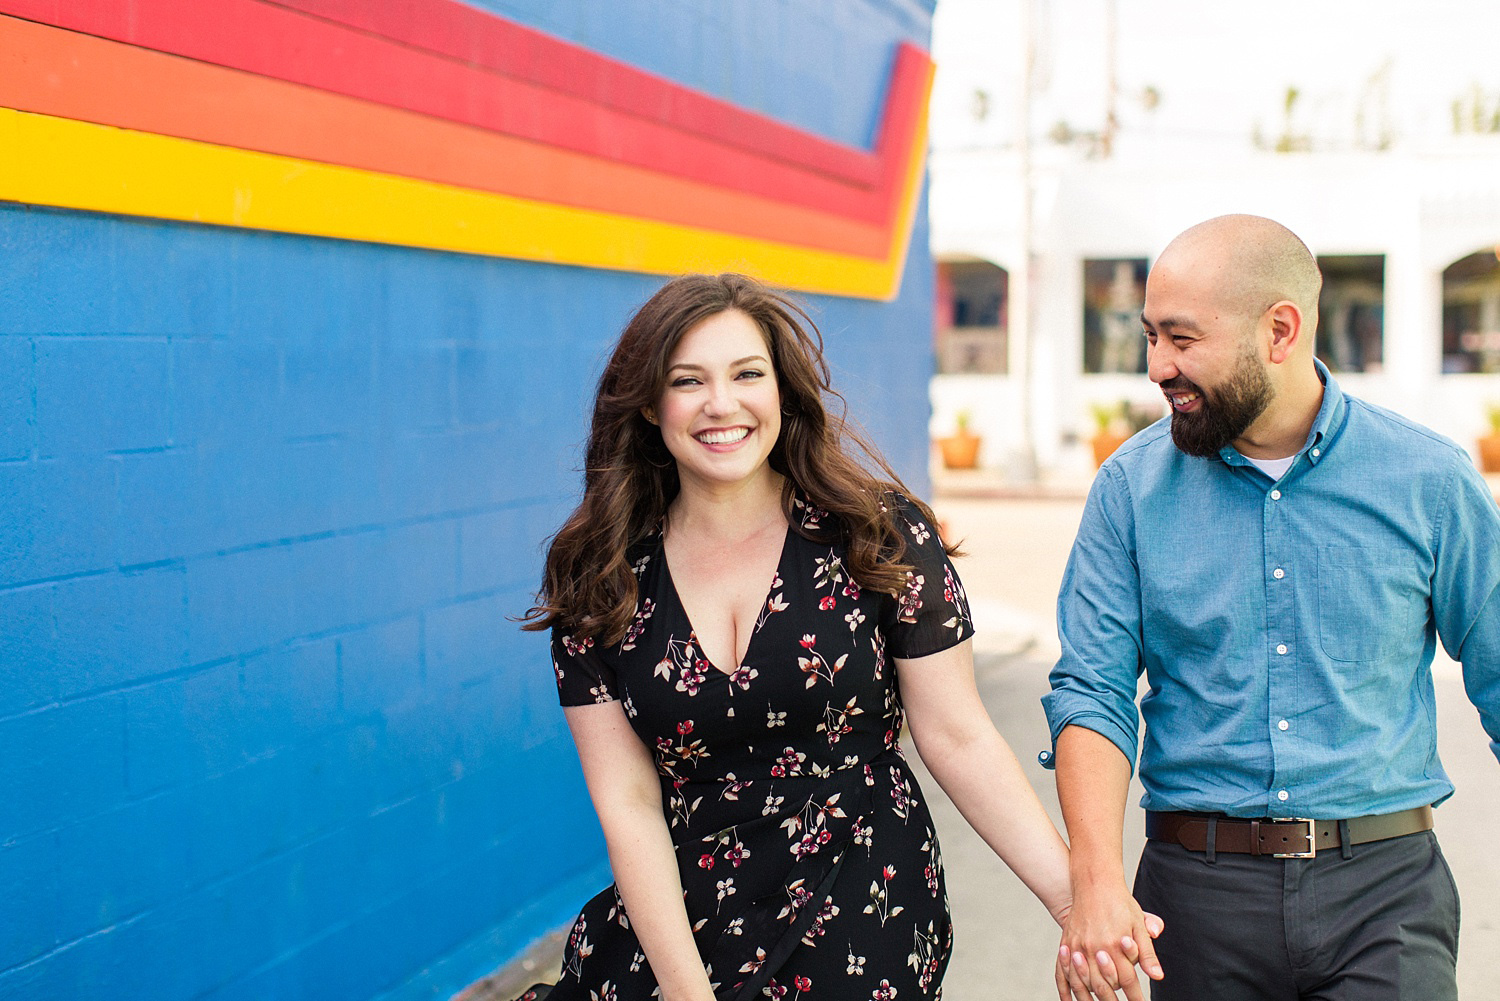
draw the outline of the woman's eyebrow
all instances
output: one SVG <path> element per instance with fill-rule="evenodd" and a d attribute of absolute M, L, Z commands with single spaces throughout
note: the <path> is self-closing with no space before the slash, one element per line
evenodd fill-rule
<path fill-rule="evenodd" d="M 758 353 L 731 361 L 728 367 L 733 367 L 756 361 L 769 364 L 768 359 Z M 680 362 L 669 365 L 668 372 L 678 369 L 687 369 L 697 371 L 701 371 L 706 367 L 698 363 L 690 362 Z"/>

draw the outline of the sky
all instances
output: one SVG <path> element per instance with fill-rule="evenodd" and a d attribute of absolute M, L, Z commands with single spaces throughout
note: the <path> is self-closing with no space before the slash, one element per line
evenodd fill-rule
<path fill-rule="evenodd" d="M 1478 88 L 1492 107 L 1500 107 L 1500 0 L 1260 0 L 1255 4 L 1202 0 L 1116 0 L 1119 154 L 1140 157 L 1187 148 L 1225 152 L 1251 149 L 1256 128 L 1271 142 L 1287 130 L 1321 149 L 1365 148 L 1382 141 L 1414 148 L 1451 141 L 1452 101 Z M 1014 141 L 1022 79 L 1021 0 L 938 0 L 932 53 L 939 66 L 934 95 L 933 143 L 938 146 L 1005 146 Z M 1062 121 L 1075 132 L 1097 131 L 1104 123 L 1108 75 L 1104 0 L 1030 0 L 1037 57 L 1033 103 L 1033 135 L 1042 140 Z M 1282 106 L 1289 86 L 1300 91 L 1288 129 Z M 977 119 L 975 91 L 988 94 L 986 116 Z M 1149 87 L 1159 98 L 1153 109 L 1144 98 Z"/>

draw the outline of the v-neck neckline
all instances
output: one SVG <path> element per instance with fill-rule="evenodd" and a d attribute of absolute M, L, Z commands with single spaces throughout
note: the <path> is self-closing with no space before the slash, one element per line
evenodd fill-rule
<path fill-rule="evenodd" d="M 759 635 L 762 622 L 760 618 L 773 596 L 795 532 L 788 521 L 775 566 L 767 582 L 766 593 L 761 603 L 757 621 L 738 664 L 726 671 L 712 661 L 697 636 L 697 632 L 676 585 L 666 550 L 665 531 L 660 532 L 661 561 L 667 587 L 693 638 L 703 659 L 716 674 L 728 678 L 739 672 L 750 659 L 751 652 Z"/>

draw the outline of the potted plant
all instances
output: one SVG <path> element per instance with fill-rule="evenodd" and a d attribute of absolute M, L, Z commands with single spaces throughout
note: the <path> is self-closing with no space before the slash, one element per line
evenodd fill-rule
<path fill-rule="evenodd" d="M 1096 425 L 1096 430 L 1091 442 L 1096 468 L 1101 465 L 1122 444 L 1130 437 L 1131 432 L 1127 419 L 1128 405 L 1123 401 L 1115 403 L 1094 403 L 1089 406 Z"/>
<path fill-rule="evenodd" d="M 1500 403 L 1492 403 L 1487 408 L 1487 416 L 1491 431 L 1478 439 L 1481 469 L 1487 473 L 1500 473 Z"/>
<path fill-rule="evenodd" d="M 1133 403 L 1127 400 L 1109 404 L 1095 403 L 1090 406 L 1096 425 L 1096 432 L 1091 442 L 1093 448 L 1096 467 L 1100 465 L 1131 436 L 1149 427 L 1162 417 L 1161 406 L 1145 403 Z"/>
<path fill-rule="evenodd" d="M 955 434 L 937 439 L 944 467 L 950 469 L 972 469 L 978 466 L 978 455 L 982 439 L 970 429 L 971 414 L 969 410 L 963 409 L 958 412 L 955 418 Z"/>

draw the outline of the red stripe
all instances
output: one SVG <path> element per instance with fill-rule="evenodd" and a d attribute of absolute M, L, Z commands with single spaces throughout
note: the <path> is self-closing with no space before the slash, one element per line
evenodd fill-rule
<path fill-rule="evenodd" d="M 908 45 L 899 50 L 876 154 L 879 164 L 875 189 L 850 184 L 582 100 L 254 0 L 219 0 L 211 6 L 187 0 L 134 0 L 126 9 L 109 0 L 0 0 L 0 10 L 69 28 L 432 115 L 883 226 L 893 220 L 902 164 L 916 122 L 915 104 L 925 85 L 926 57 Z"/>
<path fill-rule="evenodd" d="M 358 0 L 265 0 L 510 76 L 729 145 L 857 183 L 874 184 L 878 167 L 874 154 L 822 138 L 646 72 L 638 68 L 453 0 L 407 0 L 399 5 Z"/>
<path fill-rule="evenodd" d="M 0 14 L 0 107 L 387 173 L 519 197 L 733 233 L 878 259 L 889 251 L 890 234 L 867 224 L 426 116 Z"/>

